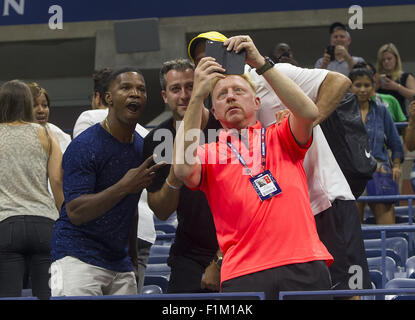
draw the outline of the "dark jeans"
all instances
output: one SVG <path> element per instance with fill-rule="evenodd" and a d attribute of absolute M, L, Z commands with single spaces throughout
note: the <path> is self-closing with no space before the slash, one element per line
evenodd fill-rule
<path fill-rule="evenodd" d="M 25 272 L 25 267 L 28 267 L 27 272 L 31 279 L 33 295 L 41 299 L 48 299 L 50 296 L 49 277 L 50 259 L 50 244 L 54 221 L 48 218 L 37 216 L 27 216 L 21 215 L 8 218 L 0 222 L 0 297 L 20 297 L 22 291 Z"/>

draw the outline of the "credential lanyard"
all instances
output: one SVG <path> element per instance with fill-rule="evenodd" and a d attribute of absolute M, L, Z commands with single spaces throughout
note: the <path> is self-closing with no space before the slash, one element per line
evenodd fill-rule
<path fill-rule="evenodd" d="M 246 169 L 248 173 L 251 177 L 253 177 L 252 172 L 248 167 L 245 160 L 238 150 L 235 148 L 231 142 L 227 141 L 227 145 L 230 149 L 235 155 L 239 161 Z M 266 148 L 265 135 L 266 129 L 262 127 L 261 130 L 261 154 L 263 171 L 265 171 L 266 159 Z"/>

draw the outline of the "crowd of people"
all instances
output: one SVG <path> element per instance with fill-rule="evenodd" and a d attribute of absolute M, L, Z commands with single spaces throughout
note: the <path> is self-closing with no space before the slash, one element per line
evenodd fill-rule
<path fill-rule="evenodd" d="M 165 221 L 176 212 L 178 225 L 167 263 L 171 269 L 167 293 L 186 293 L 256 291 L 265 292 L 266 299 L 277 299 L 279 291 L 349 289 L 350 267 L 358 265 L 362 271 L 362 289 L 370 289 L 371 285 L 361 229 L 365 204 L 357 201 L 319 125 L 337 108 L 346 93 L 355 95 L 371 149 L 370 153 L 378 163 L 377 171 L 392 173 L 393 180 L 400 181 L 405 152 L 415 150 L 415 77 L 409 72 L 404 72 L 398 49 L 390 42 L 378 50 L 376 67 L 363 57 L 352 56 L 350 49 L 351 38 L 346 26 L 340 23 L 330 25 L 330 44 L 311 70 L 301 67 L 288 43 L 278 43 L 268 57 L 262 55 L 248 35 L 228 37 L 216 31 L 203 32 L 188 43 L 188 59 L 180 57 L 163 63 L 159 74 L 162 99 L 171 110 L 171 117 L 150 131 L 138 124 L 147 102 L 146 82 L 140 70 L 134 67 L 116 69 L 104 68 L 93 73 L 94 87 L 90 110 L 83 112 L 77 120 L 71 137 L 49 121 L 51 101 L 46 89 L 37 84 L 11 80 L 0 87 L 1 174 L 0 179 L 0 297 L 18 297 L 29 276 L 34 295 L 44 300 L 52 296 L 118 295 L 141 293 L 149 251 L 156 238 L 153 216 Z M 246 52 L 244 74 L 227 74 L 226 69 L 213 58 L 206 55 L 206 41 L 220 41 L 227 51 Z M 390 203 L 373 203 L 369 206 L 379 224 L 394 224 L 394 205 Z M 405 130 L 397 130 L 394 123 L 409 121 Z M 413 186 L 415 191 L 415 174 L 411 174 Z"/>

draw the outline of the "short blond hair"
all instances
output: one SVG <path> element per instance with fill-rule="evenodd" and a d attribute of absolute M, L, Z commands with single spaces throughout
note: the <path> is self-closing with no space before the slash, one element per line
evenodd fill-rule
<path fill-rule="evenodd" d="M 255 94 L 256 94 L 256 86 L 251 76 L 248 72 L 244 72 L 243 74 L 237 75 L 244 79 L 249 85 Z M 220 79 L 221 78 L 216 77 L 212 82 L 210 93 L 212 94 L 215 87 L 216 87 L 217 83 Z M 231 75 L 226 75 L 229 76 Z"/>

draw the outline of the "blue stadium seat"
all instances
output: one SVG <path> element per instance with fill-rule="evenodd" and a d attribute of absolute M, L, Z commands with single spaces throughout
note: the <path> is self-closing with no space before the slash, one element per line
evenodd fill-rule
<path fill-rule="evenodd" d="M 370 275 L 370 278 L 372 283 L 375 287 L 375 289 L 379 289 L 382 288 L 382 272 L 379 270 L 371 270 L 369 271 Z"/>
<path fill-rule="evenodd" d="M 415 279 L 415 256 L 411 256 L 413 257 L 409 257 L 406 262 L 405 269 L 407 274 L 407 278 Z"/>
<path fill-rule="evenodd" d="M 176 231 L 176 226 L 172 224 L 168 223 L 159 223 L 155 224 L 155 230 L 158 231 L 156 230 L 164 231 L 166 233 L 175 233 Z"/>
<path fill-rule="evenodd" d="M 150 253 L 149 256 L 168 256 L 170 251 L 170 245 L 152 245 L 150 249 Z"/>
<path fill-rule="evenodd" d="M 401 259 L 400 257 L 396 252 L 391 249 L 386 249 L 386 256 L 388 256 L 392 258 L 398 266 L 398 263 L 401 267 L 402 265 Z M 377 257 L 381 257 L 382 254 L 381 249 L 365 249 L 366 257 L 368 258 Z"/>
<path fill-rule="evenodd" d="M 397 262 L 395 263 L 403 268 L 408 257 L 408 243 L 406 239 L 402 237 L 394 237 L 390 238 L 385 238 L 385 246 L 387 250 L 387 255 L 392 257 Z M 382 243 L 382 239 L 364 239 L 364 243 L 365 249 L 377 249 L 381 254 Z"/>
<path fill-rule="evenodd" d="M 148 264 L 145 271 L 145 275 L 152 275 L 150 274 L 157 275 L 170 275 L 171 271 L 170 267 L 166 264 L 168 263 L 161 263 L 157 264 Z"/>
<path fill-rule="evenodd" d="M 168 283 L 169 281 L 169 277 L 164 275 L 154 275 L 147 274 L 144 278 L 144 286 L 151 285 L 155 285 L 159 286 L 162 290 L 163 294 L 167 292 Z"/>
<path fill-rule="evenodd" d="M 22 289 L 22 293 L 21 296 L 24 297 L 31 297 L 33 296 L 32 289 Z"/>
<path fill-rule="evenodd" d="M 377 257 L 367 258 L 368 265 L 369 269 L 369 271 L 373 270 L 377 270 L 385 274 L 386 281 L 388 281 L 394 278 L 395 272 L 397 271 L 396 262 L 390 257 L 386 256 L 385 265 L 386 270 L 382 271 L 382 257 Z"/>
<path fill-rule="evenodd" d="M 150 264 L 154 264 L 167 263 L 168 255 L 158 255 L 152 256 L 150 255 L 148 259 L 147 265 Z"/>
<path fill-rule="evenodd" d="M 400 278 L 396 278 L 388 281 L 385 286 L 386 289 L 401 289 L 406 288 L 415 289 L 415 279 Z M 385 297 L 385 300 L 415 300 L 415 295 L 412 295 L 400 294 L 398 295 L 389 295 Z"/>
<path fill-rule="evenodd" d="M 152 284 L 154 285 L 147 285 L 143 286 L 142 293 L 143 294 L 162 294 L 163 292 L 162 288 L 160 286 L 156 285 Z"/>
<path fill-rule="evenodd" d="M 171 245 L 174 240 L 175 236 L 175 233 L 166 233 L 163 231 L 157 230 L 157 235 L 156 240 L 154 244 L 161 245 Z M 158 233 L 158 232 L 162 232 L 163 233 Z"/>

